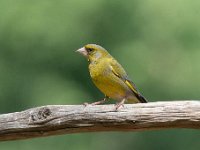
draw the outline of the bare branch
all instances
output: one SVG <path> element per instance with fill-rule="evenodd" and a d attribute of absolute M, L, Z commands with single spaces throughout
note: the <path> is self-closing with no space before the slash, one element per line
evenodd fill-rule
<path fill-rule="evenodd" d="M 30 109 L 20 112 L 5 114 L 0 115 L 0 141 L 24 139 L 54 135 L 87 132 L 110 131 L 131 131 L 159 129 L 170 128 L 187 128 L 200 129 L 200 101 L 172 101 L 170 102 L 155 102 L 143 104 L 127 104 L 122 108 L 116 111 L 114 105 L 100 105 L 96 106 L 70 105 L 44 106 Z"/>

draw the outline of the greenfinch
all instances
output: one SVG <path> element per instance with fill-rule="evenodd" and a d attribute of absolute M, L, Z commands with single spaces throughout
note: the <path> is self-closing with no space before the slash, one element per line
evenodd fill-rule
<path fill-rule="evenodd" d="M 116 105 L 116 110 L 126 102 L 131 103 L 147 103 L 147 100 L 139 93 L 134 84 L 129 78 L 127 74 L 121 65 L 109 54 L 107 50 L 100 46 L 95 44 L 88 44 L 83 47 L 77 50 L 77 52 L 81 53 L 82 55 L 86 57 L 89 63 L 89 72 L 93 82 L 100 91 L 105 94 L 105 98 L 102 100 L 97 102 L 91 103 L 94 105 L 103 103 L 109 98 L 111 98 L 118 101 Z"/>

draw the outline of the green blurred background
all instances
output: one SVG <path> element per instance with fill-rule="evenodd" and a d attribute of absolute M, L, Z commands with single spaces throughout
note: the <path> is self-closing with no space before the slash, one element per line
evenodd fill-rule
<path fill-rule="evenodd" d="M 200 72 L 200 0 L 172 0 L 148 0 L 144 1 L 138 0 L 129 0 L 125 1 L 115 0 L 110 1 L 106 0 L 78 0 L 74 1 L 70 0 L 0 0 L 0 113 L 5 113 L 24 110 L 29 108 L 43 105 L 68 104 L 79 104 L 100 99 L 103 95 L 96 89 L 90 79 L 87 67 L 87 61 L 80 55 L 74 52 L 77 49 L 88 43 L 95 43 L 103 46 L 122 64 L 141 92 L 150 101 L 157 101 L 185 99 L 199 99 L 200 90 L 199 85 L 200 80 L 199 76 Z M 174 130 L 116 133 L 88 133 L 57 136 L 20 141 L 13 141 L 0 143 L 0 150 L 33 150 L 37 149 L 50 150 L 59 149 L 82 150 L 90 149 L 101 150 L 141 149 L 168 150 L 195 150 L 200 148 L 200 135 L 198 130 L 181 129 Z"/>

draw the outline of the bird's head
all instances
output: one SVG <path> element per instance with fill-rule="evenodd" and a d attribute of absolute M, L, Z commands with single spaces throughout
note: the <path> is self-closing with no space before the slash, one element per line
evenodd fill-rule
<path fill-rule="evenodd" d="M 77 52 L 81 53 L 81 54 L 87 58 L 90 62 L 98 60 L 100 58 L 108 56 L 109 54 L 104 48 L 98 45 L 94 44 L 88 44 L 83 47 L 77 50 Z"/>

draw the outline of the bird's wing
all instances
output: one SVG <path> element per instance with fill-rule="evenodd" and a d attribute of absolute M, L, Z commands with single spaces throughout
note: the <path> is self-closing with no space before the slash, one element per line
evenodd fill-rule
<path fill-rule="evenodd" d="M 124 81 L 124 82 L 133 92 L 137 94 L 138 93 L 136 88 L 134 84 L 133 85 L 133 81 L 132 83 L 128 78 L 128 75 L 127 74 L 121 65 L 116 61 L 112 61 L 111 63 L 111 67 L 110 65 L 112 71 L 114 74 L 115 75 L 119 78 Z"/>
<path fill-rule="evenodd" d="M 127 74 L 123 68 L 117 61 L 113 59 L 110 64 L 111 64 L 110 66 L 112 71 L 114 74 L 115 75 L 122 80 L 123 80 L 123 81 L 131 90 L 138 99 L 140 102 L 145 103 L 148 101 L 138 92 L 136 87 L 132 81 L 128 79 L 128 75 Z"/>

